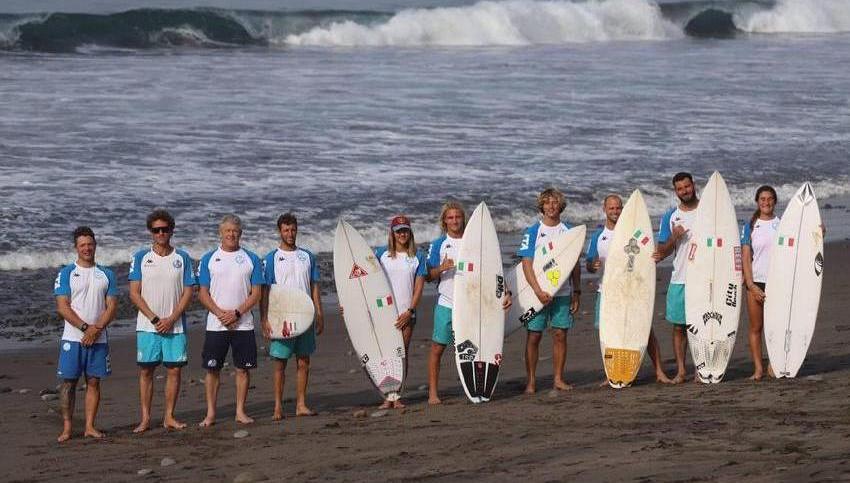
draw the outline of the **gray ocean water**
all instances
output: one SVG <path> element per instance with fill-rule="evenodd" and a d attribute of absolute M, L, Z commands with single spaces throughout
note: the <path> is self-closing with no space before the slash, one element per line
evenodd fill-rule
<path fill-rule="evenodd" d="M 215 245 L 217 219 L 233 211 L 246 221 L 245 245 L 261 253 L 275 244 L 274 219 L 290 209 L 301 218 L 301 243 L 317 252 L 329 252 L 337 217 L 346 216 L 375 244 L 384 239 L 388 218 L 401 212 L 411 215 L 419 242 L 437 236 L 439 207 L 449 196 L 473 205 L 487 200 L 502 232 L 518 232 L 535 218 L 534 195 L 544 187 L 555 185 L 568 194 L 567 218 L 576 221 L 601 219 L 600 200 L 605 193 L 642 189 L 656 216 L 673 203 L 668 178 L 679 170 L 691 171 L 703 182 L 714 169 L 723 173 L 741 210 L 751 205 L 756 185 L 775 184 L 785 200 L 804 181 L 811 181 L 822 201 L 850 194 L 850 2 L 842 0 L 721 1 L 655 2 L 644 0 L 562 1 L 425 2 L 329 0 L 325 2 L 160 2 L 118 1 L 33 3 L 14 0 L 0 4 L 0 221 L 0 271 L 54 267 L 70 259 L 70 232 L 77 224 L 89 224 L 98 232 L 101 263 L 123 262 L 147 240 L 143 218 L 152 207 L 165 206 L 178 216 L 177 241 L 196 257 Z"/>

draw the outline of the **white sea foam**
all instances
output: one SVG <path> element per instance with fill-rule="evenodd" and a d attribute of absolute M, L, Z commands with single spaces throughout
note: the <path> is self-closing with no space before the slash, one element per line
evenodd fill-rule
<path fill-rule="evenodd" d="M 485 1 L 469 6 L 444 8 L 402 10 L 385 23 L 377 25 L 364 25 L 349 21 L 335 23 L 327 27 L 318 27 L 299 35 L 288 35 L 284 43 L 293 45 L 332 46 L 469 46 L 549 44 L 619 40 L 655 40 L 682 37 L 681 30 L 663 17 L 656 3 L 645 0 L 610 0 L 586 2 L 512 0 L 503 2 Z"/>
<path fill-rule="evenodd" d="M 752 11 L 734 16 L 734 21 L 737 27 L 743 31 L 755 33 L 829 33 L 850 32 L 850 0 L 780 0 L 774 7 L 768 10 Z"/>

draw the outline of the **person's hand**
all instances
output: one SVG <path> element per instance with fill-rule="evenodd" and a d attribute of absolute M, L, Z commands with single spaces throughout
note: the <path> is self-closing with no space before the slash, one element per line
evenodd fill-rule
<path fill-rule="evenodd" d="M 539 289 L 535 291 L 535 295 L 536 295 L 538 299 L 544 306 L 551 302 L 552 298 L 552 295 L 547 292 L 546 292 L 541 289 Z"/>
<path fill-rule="evenodd" d="M 673 224 L 672 235 L 675 241 L 677 241 L 687 236 L 690 231 L 680 224 Z"/>
<path fill-rule="evenodd" d="M 657 249 L 653 252 L 652 256 L 652 260 L 653 258 L 654 262 L 658 263 L 662 261 L 664 257 L 662 255 L 659 249 Z"/>
<path fill-rule="evenodd" d="M 407 327 L 412 319 L 412 314 L 410 310 L 406 310 L 399 315 L 395 323 L 395 327 L 399 330 L 402 330 Z"/>
<path fill-rule="evenodd" d="M 570 314 L 575 314 L 578 312 L 580 305 L 580 293 L 573 292 L 571 299 Z"/>
<path fill-rule="evenodd" d="M 766 293 L 759 287 L 754 283 L 747 286 L 748 290 L 753 293 L 752 294 L 755 300 L 760 303 L 764 302 L 766 298 Z"/>
<path fill-rule="evenodd" d="M 101 330 L 93 324 L 90 324 L 84 333 L 82 338 L 80 342 L 82 346 L 87 347 L 92 346 L 96 342 L 99 337 Z"/>
<path fill-rule="evenodd" d="M 502 307 L 504 311 L 508 311 L 512 305 L 512 292 L 510 291 L 506 291 L 505 297 L 503 299 Z"/>
<path fill-rule="evenodd" d="M 600 270 L 602 266 L 602 262 L 601 259 L 597 258 L 591 263 L 592 272 L 596 272 Z"/>
<path fill-rule="evenodd" d="M 267 340 L 271 338 L 272 331 L 271 326 L 268 320 L 269 319 L 265 319 L 261 321 L 261 328 L 263 336 Z"/>
<path fill-rule="evenodd" d="M 169 316 L 160 319 L 155 326 L 156 331 L 161 334 L 170 332 L 172 330 L 173 326 L 176 321 L 176 318 Z"/>
<path fill-rule="evenodd" d="M 323 314 L 318 314 L 316 317 L 316 322 L 315 320 L 316 328 L 316 332 L 317 336 L 322 334 L 324 329 L 324 325 Z"/>
<path fill-rule="evenodd" d="M 344 317 L 344 310 L 343 306 L 340 305 L 338 308 L 340 315 Z"/>
<path fill-rule="evenodd" d="M 455 263 L 453 259 L 446 257 L 442 262 L 438 268 L 439 268 L 440 273 L 442 273 L 452 269 L 455 267 Z"/>
<path fill-rule="evenodd" d="M 229 329 L 233 324 L 237 323 L 239 319 L 236 315 L 236 310 L 224 310 L 217 316 L 223 325 Z"/>

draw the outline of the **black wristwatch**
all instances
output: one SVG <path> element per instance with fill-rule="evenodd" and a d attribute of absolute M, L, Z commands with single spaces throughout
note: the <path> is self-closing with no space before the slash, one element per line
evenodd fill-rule
<path fill-rule="evenodd" d="M 407 310 L 410 312 L 411 316 L 415 316 L 416 314 L 416 310 L 413 308 L 408 308 Z"/>
<path fill-rule="evenodd" d="M 161 321 L 160 317 L 156 316 L 151 320 L 151 322 L 154 326 L 155 325 Z"/>
<path fill-rule="evenodd" d="M 242 315 L 238 309 L 234 309 L 235 314 L 237 318 L 237 319 L 241 318 L 241 314 Z"/>
<path fill-rule="evenodd" d="M 86 332 L 89 326 L 90 325 L 84 322 L 79 328 L 82 332 Z"/>

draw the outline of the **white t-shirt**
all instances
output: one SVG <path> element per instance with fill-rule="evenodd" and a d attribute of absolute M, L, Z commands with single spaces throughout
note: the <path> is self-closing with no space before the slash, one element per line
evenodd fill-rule
<path fill-rule="evenodd" d="M 380 247 L 374 251 L 390 281 L 394 299 L 400 315 L 411 306 L 416 276 L 426 277 L 427 271 L 425 257 L 418 249 L 415 256 L 411 257 L 405 252 L 397 252 L 394 258 L 390 257 L 387 247 Z"/>
<path fill-rule="evenodd" d="M 780 221 L 779 216 L 769 220 L 756 219 L 751 231 L 749 222 L 744 223 L 741 244 L 744 245 L 749 245 L 753 251 L 752 270 L 753 282 L 766 283 L 770 261 L 771 250 L 774 245 Z"/>
<path fill-rule="evenodd" d="M 278 248 L 268 253 L 264 260 L 265 282 L 269 285 L 279 285 L 284 288 L 300 290 L 312 297 L 311 284 L 319 281 L 319 268 L 315 256 L 309 251 L 301 248 L 297 248 L 291 252 Z"/>
<path fill-rule="evenodd" d="M 230 310 L 237 309 L 249 296 L 252 286 L 263 285 L 264 281 L 261 261 L 253 252 L 240 248 L 232 252 L 225 251 L 220 248 L 209 252 L 202 257 L 199 267 L 199 286 L 207 287 L 214 302 L 223 310 Z M 242 314 L 234 330 L 254 330 L 253 314 L 250 310 Z M 208 313 L 206 331 L 224 331 L 229 330 L 213 313 Z"/>
<path fill-rule="evenodd" d="M 433 241 L 429 249 L 427 264 L 429 270 L 438 267 L 447 257 L 457 262 L 457 255 L 459 251 L 461 242 L 461 238 L 453 238 L 446 235 L 444 235 Z M 448 308 L 453 308 L 453 281 L 456 271 L 455 267 L 441 273 L 438 285 L 438 304 Z"/>
<path fill-rule="evenodd" d="M 608 226 L 603 226 L 599 228 L 591 235 L 590 242 L 586 257 L 586 262 L 591 263 L 597 259 L 599 259 L 603 264 L 602 268 L 604 272 L 604 264 L 608 254 L 611 241 L 614 235 L 614 230 L 606 228 Z M 598 274 L 600 278 L 598 292 L 602 292 L 602 271 Z"/>
<path fill-rule="evenodd" d="M 109 269 L 98 265 L 91 267 L 80 267 L 75 262 L 62 268 L 58 274 L 54 286 L 54 296 L 69 296 L 71 308 L 82 320 L 91 325 L 95 324 L 106 309 L 106 297 L 117 297 L 118 293 L 116 280 L 113 272 Z M 82 340 L 83 332 L 65 320 L 62 340 L 78 342 Z M 95 343 L 106 343 L 108 339 L 107 330 L 103 330 Z"/>
<path fill-rule="evenodd" d="M 692 235 L 691 229 L 696 216 L 696 209 L 688 211 L 681 210 L 678 206 L 667 211 L 662 218 L 657 241 L 658 245 L 665 243 L 670 239 L 674 225 L 682 225 L 687 231 L 683 237 L 678 240 L 675 246 L 675 256 L 673 262 L 673 270 L 670 282 L 672 284 L 684 284 L 686 279 L 687 257 L 687 249 L 688 243 Z"/>
<path fill-rule="evenodd" d="M 127 280 L 141 282 L 141 295 L 150 309 L 160 318 L 166 317 L 172 314 L 182 296 L 184 288 L 197 285 L 193 272 L 191 259 L 185 251 L 176 249 L 164 257 L 157 254 L 150 247 L 137 251 L 132 260 Z M 137 331 L 150 332 L 156 332 L 156 328 L 140 310 L 137 315 Z M 171 333 L 183 333 L 185 329 L 185 314 L 183 314 L 180 323 L 175 323 L 172 328 Z"/>

